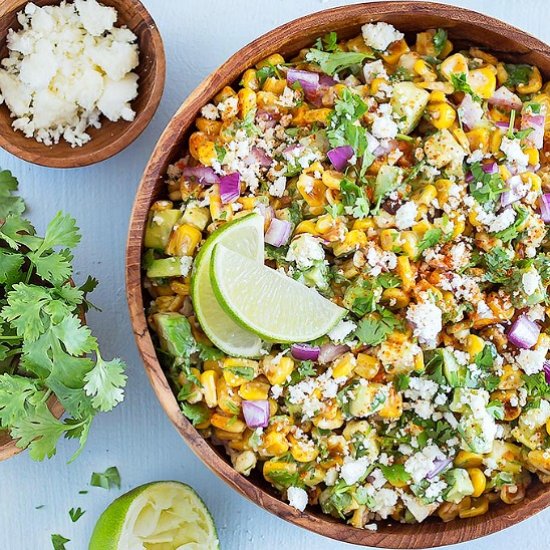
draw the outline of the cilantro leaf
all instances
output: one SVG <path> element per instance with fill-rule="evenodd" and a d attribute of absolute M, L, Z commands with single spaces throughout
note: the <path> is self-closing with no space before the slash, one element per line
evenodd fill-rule
<path fill-rule="evenodd" d="M 459 91 L 470 94 L 470 95 L 474 101 L 481 102 L 481 97 L 474 93 L 471 87 L 467 81 L 467 75 L 464 73 L 457 74 L 451 74 L 451 82 L 453 86 L 455 91 Z"/>
<path fill-rule="evenodd" d="M 370 346 L 375 346 L 381 343 L 395 330 L 402 328 L 402 323 L 390 310 L 383 309 L 378 312 L 369 315 L 360 321 L 354 335 L 364 344 Z"/>
<path fill-rule="evenodd" d="M 192 404 L 185 402 L 181 402 L 180 406 L 184 415 L 192 422 L 193 426 L 196 426 L 201 424 L 210 418 L 210 412 L 207 407 L 205 403 L 201 402 Z"/>
<path fill-rule="evenodd" d="M 17 179 L 13 176 L 11 172 L 7 170 L 0 171 L 0 219 L 4 219 L 9 215 L 19 215 L 23 213 L 25 209 L 24 201 L 19 197 L 12 196 L 12 193 L 17 190 L 18 186 Z"/>
<path fill-rule="evenodd" d="M 113 466 L 108 468 L 103 472 L 93 472 L 90 481 L 90 485 L 96 487 L 100 487 L 108 490 L 112 488 L 116 488 L 120 489 L 121 485 L 121 479 L 119 471 L 117 467 Z"/>
<path fill-rule="evenodd" d="M 433 43 L 435 51 L 436 56 L 440 55 L 447 41 L 447 31 L 439 27 L 433 37 Z"/>
<path fill-rule="evenodd" d="M 328 52 L 313 48 L 306 54 L 306 61 L 310 63 L 317 64 L 321 69 L 325 73 L 332 76 L 339 72 L 353 67 L 360 64 L 367 59 L 373 59 L 374 55 L 369 53 L 353 52 Z"/>
<path fill-rule="evenodd" d="M 31 379 L 16 375 L 10 375 L 6 373 L 0 376 L 0 428 L 5 428 L 11 426 L 15 423 L 23 418 L 39 404 L 44 399 L 44 392 L 39 390 L 35 381 Z"/>
<path fill-rule="evenodd" d="M 527 84 L 531 77 L 533 71 L 533 67 L 529 65 L 525 64 L 506 64 L 505 62 L 504 67 L 508 76 L 505 82 L 506 86 L 516 86 L 519 84 Z"/>
<path fill-rule="evenodd" d="M 499 173 L 491 174 L 484 172 L 481 163 L 477 162 L 471 165 L 470 169 L 474 179 L 469 185 L 469 190 L 471 194 L 480 204 L 484 204 L 488 202 L 494 201 L 506 190 L 506 186 Z"/>
<path fill-rule="evenodd" d="M 395 464 L 391 466 L 387 466 L 380 464 L 379 466 L 386 480 L 393 484 L 397 484 L 400 486 L 407 483 L 411 479 L 411 475 L 406 471 L 403 464 Z"/>
<path fill-rule="evenodd" d="M 420 255 L 426 250 L 433 247 L 438 244 L 441 239 L 442 235 L 442 230 L 439 228 L 433 228 L 426 231 L 426 232 L 418 244 L 418 254 Z"/>
<path fill-rule="evenodd" d="M 318 38 L 315 43 L 315 48 L 322 51 L 329 52 L 335 52 L 338 48 L 338 38 L 337 33 L 333 31 L 333 32 L 328 33 L 322 37 Z"/>
<path fill-rule="evenodd" d="M 33 460 L 40 461 L 47 457 L 50 458 L 55 454 L 57 442 L 67 429 L 63 423 L 55 418 L 44 403 L 41 403 L 33 413 L 20 418 L 12 424 L 11 434 L 14 439 L 18 440 L 16 444 L 20 448 L 28 448 L 29 454 Z"/>
<path fill-rule="evenodd" d="M 124 374 L 124 365 L 120 359 L 114 359 L 108 362 L 104 361 L 98 351 L 97 354 L 97 361 L 95 366 L 84 377 L 85 383 L 84 390 L 86 394 L 92 398 L 92 403 L 95 408 L 101 411 L 106 412 L 112 410 L 119 403 L 123 400 L 124 394 L 123 390 L 127 378 Z"/>
<path fill-rule="evenodd" d="M 510 271 L 512 267 L 512 261 L 509 256 L 507 251 L 501 247 L 495 247 L 481 255 L 481 265 L 486 269 L 485 280 L 494 283 L 504 283 L 508 281 L 510 277 Z"/>
<path fill-rule="evenodd" d="M 86 512 L 79 507 L 77 508 L 72 508 L 69 510 L 69 514 L 70 518 L 73 523 L 78 521 L 85 513 Z"/>
<path fill-rule="evenodd" d="M 80 240 L 79 230 L 76 226 L 76 222 L 71 216 L 58 212 L 49 224 L 48 224 L 41 249 L 46 250 L 56 247 L 64 247 L 73 248 L 79 244 Z"/>
<path fill-rule="evenodd" d="M 518 237 L 521 231 L 518 229 L 522 226 L 529 216 L 529 212 L 526 208 L 520 207 L 515 207 L 517 214 L 516 218 L 513 224 L 507 228 L 499 232 L 493 233 L 494 237 L 500 239 L 504 242 L 508 242 Z"/>
<path fill-rule="evenodd" d="M 66 548 L 65 544 L 71 541 L 69 540 L 71 539 L 66 538 L 59 534 L 53 534 L 51 535 L 51 539 L 52 545 L 54 550 L 66 550 Z"/>
<path fill-rule="evenodd" d="M 18 281 L 20 276 L 20 271 L 25 260 L 24 255 L 6 250 L 7 249 L 0 249 L 0 284 L 5 284 L 8 286 Z"/>
<path fill-rule="evenodd" d="M 364 189 L 346 179 L 341 181 L 340 188 L 342 196 L 342 202 L 347 213 L 348 211 L 354 218 L 361 219 L 367 217 L 370 209 L 370 205 L 365 193 Z"/>

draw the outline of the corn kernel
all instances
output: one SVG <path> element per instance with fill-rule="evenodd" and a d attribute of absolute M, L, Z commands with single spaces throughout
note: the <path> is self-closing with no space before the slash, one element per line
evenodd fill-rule
<path fill-rule="evenodd" d="M 356 364 L 356 360 L 352 353 L 347 353 L 338 358 L 334 363 L 332 377 L 336 379 L 338 378 L 345 377 L 347 378 L 353 371 Z"/>
<path fill-rule="evenodd" d="M 364 353 L 358 353 L 356 360 L 356 365 L 354 370 L 357 375 L 368 380 L 374 378 L 378 372 L 380 368 L 380 362 L 375 356 Z"/>
<path fill-rule="evenodd" d="M 478 354 L 483 351 L 485 343 L 483 339 L 476 335 L 470 334 L 467 338 L 467 350 L 469 355 L 472 362 Z"/>
<path fill-rule="evenodd" d="M 483 456 L 469 451 L 460 450 L 456 456 L 454 460 L 454 466 L 461 468 L 472 468 L 481 466 L 483 462 Z"/>
<path fill-rule="evenodd" d="M 398 308 L 404 308 L 410 303 L 410 299 L 407 293 L 405 293 L 402 289 L 398 288 L 390 288 L 383 291 L 382 297 L 385 302 Z"/>
<path fill-rule="evenodd" d="M 259 365 L 257 361 L 238 358 L 226 358 L 223 362 L 223 375 L 227 384 L 232 387 L 236 387 L 246 382 L 254 379 L 258 375 Z"/>
<path fill-rule="evenodd" d="M 177 227 L 172 233 L 166 248 L 166 254 L 174 256 L 193 256 L 195 250 L 202 238 L 202 232 L 194 226 L 189 224 L 184 224 Z"/>
<path fill-rule="evenodd" d="M 473 491 L 472 497 L 476 498 L 482 495 L 485 490 L 486 486 L 486 478 L 484 474 L 481 469 L 474 467 L 467 470 L 471 481 L 474 488 L 474 493 Z"/>
<path fill-rule="evenodd" d="M 274 67 L 285 63 L 285 58 L 280 54 L 276 53 L 269 56 L 256 64 L 256 68 L 259 69 L 266 67 L 272 66 Z"/>
<path fill-rule="evenodd" d="M 481 497 L 477 499 L 472 499 L 471 507 L 465 510 L 460 510 L 459 517 L 463 519 L 466 518 L 476 517 L 484 514 L 488 511 L 489 503 L 488 499 L 485 497 Z"/>
<path fill-rule="evenodd" d="M 256 110 L 257 105 L 256 94 L 254 91 L 248 88 L 242 88 L 238 93 L 238 101 L 239 117 L 244 120 L 248 114 Z"/>
<path fill-rule="evenodd" d="M 300 222 L 296 228 L 293 234 L 299 234 L 308 233 L 312 235 L 317 235 L 316 223 L 312 220 L 305 220 Z"/>
<path fill-rule="evenodd" d="M 372 217 L 368 217 L 370 218 L 359 219 L 354 221 L 352 228 L 352 229 L 356 230 L 367 231 L 368 229 L 372 229 L 375 226 L 374 221 Z"/>
<path fill-rule="evenodd" d="M 230 417 L 226 416 L 216 413 L 214 413 L 210 420 L 212 425 L 215 427 L 232 434 L 240 434 L 244 431 L 246 427 L 245 423 L 234 416 Z"/>
<path fill-rule="evenodd" d="M 259 91 L 259 84 L 256 73 L 255 69 L 247 69 L 243 74 L 241 81 L 241 85 L 245 88 L 250 89 L 254 91 Z"/>
<path fill-rule="evenodd" d="M 319 454 L 319 450 L 313 445 L 309 445 L 297 439 L 293 436 L 289 435 L 288 439 L 290 442 L 290 451 L 293 457 L 296 461 L 304 463 L 307 462 L 311 462 L 315 460 Z"/>
<path fill-rule="evenodd" d="M 435 128 L 440 129 L 448 129 L 453 125 L 456 119 L 456 112 L 454 108 L 447 103 L 440 103 L 436 104 L 430 104 L 426 110 L 430 117 L 430 121 Z"/>
<path fill-rule="evenodd" d="M 263 447 L 266 453 L 271 456 L 280 456 L 286 453 L 289 449 L 289 444 L 284 434 L 280 432 L 276 431 L 270 431 L 265 435 L 264 439 L 264 443 Z"/>
<path fill-rule="evenodd" d="M 334 170 L 324 170 L 322 174 L 322 181 L 325 186 L 331 189 L 339 190 L 341 182 L 344 178 L 344 175 Z"/>
<path fill-rule="evenodd" d="M 295 365 L 293 359 L 289 357 L 281 357 L 278 361 L 274 361 L 274 358 L 268 356 L 263 361 L 262 367 L 265 374 L 271 385 L 282 385 L 292 373 L 294 371 Z"/>
<path fill-rule="evenodd" d="M 298 191 L 310 207 L 320 207 L 326 204 L 325 192 L 326 188 L 322 181 L 316 179 L 306 174 L 302 173 L 299 178 L 297 184 Z"/>
<path fill-rule="evenodd" d="M 496 87 L 496 81 L 495 70 L 491 65 L 470 71 L 468 75 L 467 80 L 474 93 L 484 99 L 488 99 L 494 94 Z"/>
<path fill-rule="evenodd" d="M 409 257 L 405 256 L 399 256 L 397 259 L 397 265 L 396 270 L 398 275 L 401 279 L 402 283 L 401 288 L 406 292 L 412 289 L 414 285 L 415 281 Z"/>
<path fill-rule="evenodd" d="M 245 400 L 249 400 L 253 401 L 260 400 L 267 400 L 269 392 L 270 387 L 267 383 L 259 381 L 251 381 L 243 383 L 239 389 L 238 393 L 241 398 Z"/>
<path fill-rule="evenodd" d="M 206 403 L 209 408 L 213 408 L 217 406 L 217 393 L 216 384 L 218 376 L 216 372 L 212 370 L 206 370 L 200 375 L 200 379 L 203 389 L 204 398 Z"/>

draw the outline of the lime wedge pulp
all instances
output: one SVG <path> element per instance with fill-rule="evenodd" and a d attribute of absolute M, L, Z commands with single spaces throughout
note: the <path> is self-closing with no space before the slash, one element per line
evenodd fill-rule
<path fill-rule="evenodd" d="M 134 489 L 114 501 L 101 515 L 94 529 L 89 546 L 89 550 L 133 550 L 138 548 L 149 550 L 219 550 L 219 543 L 214 521 L 204 503 L 192 488 L 182 483 L 170 481 L 147 484 Z"/>
<path fill-rule="evenodd" d="M 260 338 L 237 324 L 222 308 L 218 302 L 212 288 L 210 280 L 210 266 L 213 248 L 219 243 L 249 258 L 256 263 L 263 265 L 264 257 L 264 239 L 263 228 L 264 220 L 262 216 L 256 213 L 252 213 L 225 224 L 211 235 L 202 246 L 195 261 L 191 281 L 191 296 L 198 321 L 211 342 L 225 353 L 231 356 L 242 357 L 256 357 L 260 354 L 262 343 Z"/>
<path fill-rule="evenodd" d="M 307 342 L 327 334 L 343 317 L 346 311 L 322 296 L 315 290 L 304 285 L 275 270 L 253 260 L 221 244 L 217 244 L 214 249 L 210 269 L 210 277 L 215 295 L 225 312 L 244 328 L 267 340 L 284 343 Z"/>

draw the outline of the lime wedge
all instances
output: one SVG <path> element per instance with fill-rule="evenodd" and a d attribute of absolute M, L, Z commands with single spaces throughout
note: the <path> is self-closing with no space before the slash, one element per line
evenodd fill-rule
<path fill-rule="evenodd" d="M 194 267 L 191 280 L 191 296 L 195 312 L 198 320 L 205 333 L 215 346 L 228 355 L 239 357 L 257 357 L 260 353 L 262 345 L 261 339 L 256 335 L 246 330 L 233 321 L 231 317 L 224 312 L 216 298 L 211 285 L 209 271 L 213 248 L 220 243 L 258 263 L 263 265 L 264 251 L 263 217 L 256 213 L 252 213 L 236 220 L 225 224 L 208 238 L 201 248 L 194 263 Z"/>
<path fill-rule="evenodd" d="M 180 482 L 167 481 L 147 484 L 134 489 L 114 501 L 101 515 L 94 529 L 89 545 L 89 550 L 133 550 L 137 548 L 151 550 L 219 550 L 219 543 L 216 528 L 212 517 L 204 503 L 192 488 Z"/>
<path fill-rule="evenodd" d="M 215 295 L 225 312 L 244 328 L 257 334 L 265 340 L 286 343 L 310 341 L 326 334 L 344 317 L 346 311 L 322 296 L 316 291 L 303 285 L 283 274 L 232 250 L 222 244 L 218 244 L 214 249 L 210 269 L 211 280 Z"/>

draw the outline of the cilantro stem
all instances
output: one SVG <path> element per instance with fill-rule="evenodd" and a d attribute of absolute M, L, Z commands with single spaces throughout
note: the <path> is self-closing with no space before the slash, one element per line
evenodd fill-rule
<path fill-rule="evenodd" d="M 507 136 L 510 140 L 514 138 L 514 128 L 515 122 L 516 112 L 513 108 L 510 114 L 510 116 L 509 128 L 508 129 Z"/>
<path fill-rule="evenodd" d="M 0 336 L 0 341 L 22 341 L 22 337 L 15 335 L 11 336 Z"/>

